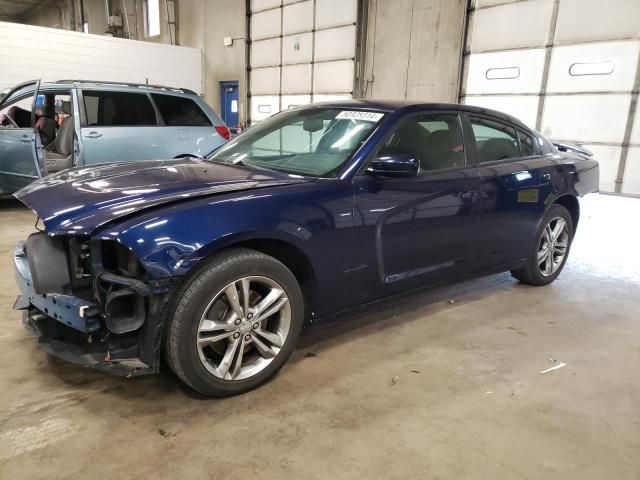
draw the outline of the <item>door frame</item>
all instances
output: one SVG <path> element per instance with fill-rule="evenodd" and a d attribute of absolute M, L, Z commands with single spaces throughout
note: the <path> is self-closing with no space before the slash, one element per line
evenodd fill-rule
<path fill-rule="evenodd" d="M 237 125 L 230 126 L 227 121 L 225 117 L 226 112 L 224 102 L 225 95 L 224 94 L 224 89 L 227 87 L 236 87 L 238 92 L 238 122 L 240 119 L 240 114 L 239 101 L 240 101 L 239 94 L 239 80 L 230 80 L 228 81 L 219 81 L 219 91 L 220 97 L 219 101 L 220 107 L 220 116 L 227 126 L 229 128 L 236 129 Z"/>

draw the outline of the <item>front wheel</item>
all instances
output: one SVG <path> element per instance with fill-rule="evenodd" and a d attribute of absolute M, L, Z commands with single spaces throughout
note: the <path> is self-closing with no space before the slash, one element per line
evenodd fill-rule
<path fill-rule="evenodd" d="M 205 395 L 224 397 L 246 392 L 264 383 L 274 376 L 284 364 L 294 349 L 303 325 L 304 309 L 302 293 L 294 275 L 278 260 L 253 250 L 235 249 L 216 256 L 177 292 L 165 337 L 165 359 L 178 377 L 195 390 Z"/>
<path fill-rule="evenodd" d="M 524 267 L 511 272 L 514 277 L 524 283 L 537 286 L 547 285 L 558 277 L 566 262 L 573 237 L 573 224 L 571 215 L 566 208 L 560 205 L 554 204 L 549 209 L 545 215 L 536 236 L 535 246 Z"/>

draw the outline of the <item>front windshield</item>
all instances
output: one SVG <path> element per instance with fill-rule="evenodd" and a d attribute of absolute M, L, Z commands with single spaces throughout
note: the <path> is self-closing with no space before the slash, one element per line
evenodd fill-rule
<path fill-rule="evenodd" d="M 292 174 L 319 177 L 334 177 L 345 162 L 367 138 L 384 115 L 383 113 L 342 108 L 313 107 L 304 109 L 287 111 L 268 119 L 253 127 L 241 136 L 212 153 L 208 158 L 209 160 L 260 167 Z"/>

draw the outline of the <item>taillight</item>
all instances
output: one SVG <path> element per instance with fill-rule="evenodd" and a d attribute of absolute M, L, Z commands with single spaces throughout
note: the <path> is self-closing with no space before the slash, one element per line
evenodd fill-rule
<path fill-rule="evenodd" d="M 231 135 L 230 131 L 226 125 L 218 125 L 214 127 L 216 128 L 215 129 L 219 135 L 221 135 L 225 140 L 229 140 L 231 136 Z"/>

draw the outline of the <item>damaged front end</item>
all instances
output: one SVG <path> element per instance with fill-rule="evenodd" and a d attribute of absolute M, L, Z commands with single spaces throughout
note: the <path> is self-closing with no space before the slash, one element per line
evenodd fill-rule
<path fill-rule="evenodd" d="M 19 243 L 15 249 L 14 258 L 16 281 L 21 291 L 14 308 L 23 311 L 23 323 L 27 329 L 39 337 L 38 346 L 49 353 L 70 362 L 112 373 L 128 376 L 157 373 L 161 354 L 162 317 L 174 280 L 153 280 L 148 277 L 143 267 L 129 249 L 115 241 L 71 236 L 50 236 L 42 231 L 29 236 L 26 242 Z"/>

